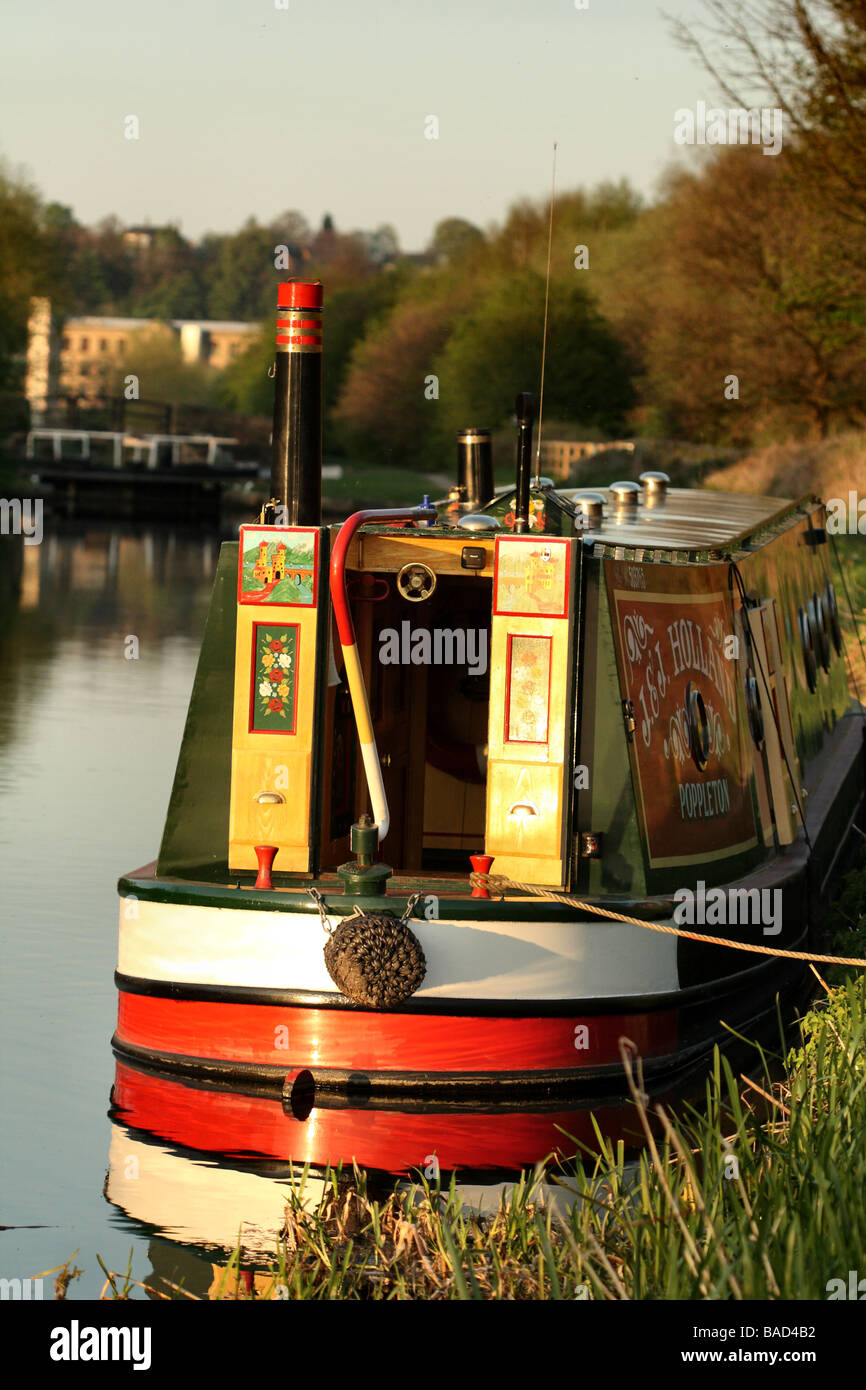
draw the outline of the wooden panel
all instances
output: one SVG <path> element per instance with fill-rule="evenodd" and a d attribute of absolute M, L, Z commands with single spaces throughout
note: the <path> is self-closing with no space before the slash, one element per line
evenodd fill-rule
<path fill-rule="evenodd" d="M 559 862 L 562 856 L 563 834 L 564 770 L 562 764 L 527 766 L 513 763 L 492 762 L 488 771 L 488 808 L 486 852 L 497 856 L 497 864 L 501 870 L 500 856 L 516 856 L 525 860 L 542 858 Z M 531 878 L 526 881 L 549 881 L 555 865 L 546 865 L 544 879 Z M 532 808 L 525 811 L 513 811 L 514 806 Z"/>
<path fill-rule="evenodd" d="M 775 615 L 775 600 L 769 599 L 747 613 L 757 661 L 762 668 L 773 698 L 769 697 L 760 671 L 756 672 L 764 729 L 764 755 L 779 844 L 786 845 L 793 842 L 798 832 L 799 820 L 790 809 L 795 802 L 794 792 L 785 764 L 783 751 L 776 725 L 776 714 L 785 739 L 786 726 L 790 731 L 787 690 L 782 672 Z M 799 771 L 792 740 L 790 749 L 785 748 L 793 774 L 798 777 Z"/>
<path fill-rule="evenodd" d="M 433 539 L 409 533 L 404 536 L 397 535 L 363 534 L 357 537 L 349 548 L 346 567 L 367 571 L 383 571 L 392 572 L 411 562 L 427 563 L 437 574 L 459 574 L 466 578 L 482 576 L 489 579 L 493 569 L 494 541 L 480 539 L 477 535 L 465 532 L 465 545 L 484 550 L 487 558 L 484 570 L 472 571 L 463 568 L 461 562 L 462 547 L 450 538 Z"/>
<path fill-rule="evenodd" d="M 491 632 L 487 802 L 485 851 L 495 857 L 494 869 L 522 881 L 561 886 L 567 878 L 566 842 L 569 800 L 571 792 L 568 758 L 573 700 L 573 612 L 571 575 L 574 571 L 573 543 L 534 538 L 530 540 L 503 538 L 497 543 L 497 573 L 509 587 L 495 601 Z M 556 583 L 549 594 L 545 588 L 539 603 L 565 613 L 561 618 L 542 613 L 522 614 L 507 611 L 508 607 L 523 607 L 522 589 L 515 579 L 519 567 L 517 546 L 527 546 L 527 555 L 561 544 L 568 552 L 551 562 Z M 527 579 L 531 598 L 538 586 L 534 569 Z M 520 701 L 527 702 L 523 718 L 520 714 Z"/>
<path fill-rule="evenodd" d="M 745 728 L 751 752 L 760 825 L 763 842 L 766 847 L 772 848 L 774 844 L 774 833 L 769 788 L 764 765 L 763 753 L 754 742 L 748 720 L 746 720 Z M 736 631 L 742 650 L 746 650 L 745 610 L 741 608 L 735 614 L 734 619 Z M 745 662 L 738 668 L 741 672 L 745 670 Z M 758 673 L 754 673 L 759 683 L 761 678 Z"/>
<path fill-rule="evenodd" d="M 229 868 L 256 870 L 255 844 L 277 845 L 274 871 L 305 872 L 311 868 L 311 760 L 315 732 L 317 607 L 239 603 L 237 615 L 232 752 L 232 776 L 229 827 Z M 286 718 L 262 715 L 267 697 L 260 693 L 269 676 L 262 663 L 273 641 L 274 700 L 283 701 Z M 256 801 L 261 792 L 276 792 L 285 799 L 279 804 Z M 292 669 L 284 672 L 286 679 L 278 684 L 280 661 L 291 661 Z M 282 532 L 291 540 L 291 527 Z M 255 728 L 264 722 L 274 727 Z"/>

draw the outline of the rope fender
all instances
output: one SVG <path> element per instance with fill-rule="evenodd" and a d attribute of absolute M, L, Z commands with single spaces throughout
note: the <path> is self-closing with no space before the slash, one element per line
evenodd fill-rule
<path fill-rule="evenodd" d="M 321 895 L 315 890 L 309 890 L 317 904 L 327 939 L 323 954 L 328 973 L 340 992 L 355 1003 L 370 1008 L 392 1008 L 402 1003 L 420 987 L 426 975 L 426 959 L 420 943 L 407 922 L 419 897 L 417 893 L 410 898 L 403 919 L 389 912 L 364 912 L 356 905 L 353 915 L 342 920 L 334 930 L 329 923 Z"/>

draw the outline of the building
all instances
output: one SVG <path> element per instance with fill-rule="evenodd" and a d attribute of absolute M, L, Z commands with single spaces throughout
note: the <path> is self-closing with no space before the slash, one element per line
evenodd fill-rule
<path fill-rule="evenodd" d="M 50 394 L 71 394 L 86 398 L 98 398 L 104 391 L 109 377 L 124 361 L 133 336 L 156 326 L 156 321 L 121 317 L 75 316 L 63 321 L 61 328 L 58 389 Z"/>
<path fill-rule="evenodd" d="M 30 405 L 31 424 L 38 425 L 44 422 L 49 397 L 54 394 L 59 372 L 59 354 L 60 348 L 56 326 L 52 318 L 50 298 L 34 297 L 30 301 L 25 383 L 25 394 Z"/>
<path fill-rule="evenodd" d="M 224 369 L 237 357 L 243 353 L 260 330 L 260 325 L 237 321 L 209 321 L 173 320 L 170 325 L 179 334 L 184 361 L 199 362 L 217 369 Z"/>
<path fill-rule="evenodd" d="M 158 235 L 162 232 L 172 232 L 177 229 L 170 227 L 155 227 L 148 225 L 140 225 L 127 228 L 122 235 L 122 239 L 125 245 L 137 251 L 149 251 Z"/>
<path fill-rule="evenodd" d="M 173 320 L 166 322 L 154 319 L 93 316 L 71 316 L 62 323 L 59 349 L 53 369 L 49 374 L 47 365 L 51 357 L 50 342 L 53 331 L 49 300 L 40 300 L 32 306 L 28 350 L 28 398 L 31 402 L 44 396 L 73 395 L 85 399 L 97 399 L 103 395 L 110 378 L 127 362 L 133 370 L 133 346 L 136 336 L 161 332 L 179 337 L 183 360 L 222 370 L 244 351 L 260 331 L 260 325 L 246 322 Z M 50 389 L 46 390 L 47 374 L 51 376 Z"/>

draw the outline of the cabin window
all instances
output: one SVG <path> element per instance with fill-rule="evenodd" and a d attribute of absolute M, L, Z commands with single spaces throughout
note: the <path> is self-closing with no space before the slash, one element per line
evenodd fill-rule
<path fill-rule="evenodd" d="M 711 745 L 709 723 L 704 700 L 696 686 L 690 681 L 685 688 L 685 707 L 690 749 L 693 760 L 699 771 L 703 772 L 706 768 L 709 760 Z"/>

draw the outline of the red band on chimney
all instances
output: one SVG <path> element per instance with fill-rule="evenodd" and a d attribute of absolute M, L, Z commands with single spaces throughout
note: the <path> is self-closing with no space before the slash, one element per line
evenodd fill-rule
<path fill-rule="evenodd" d="M 323 288 L 321 282 L 290 281 L 279 283 L 278 288 L 278 307 L 309 309 L 321 309 L 323 304 Z"/>

